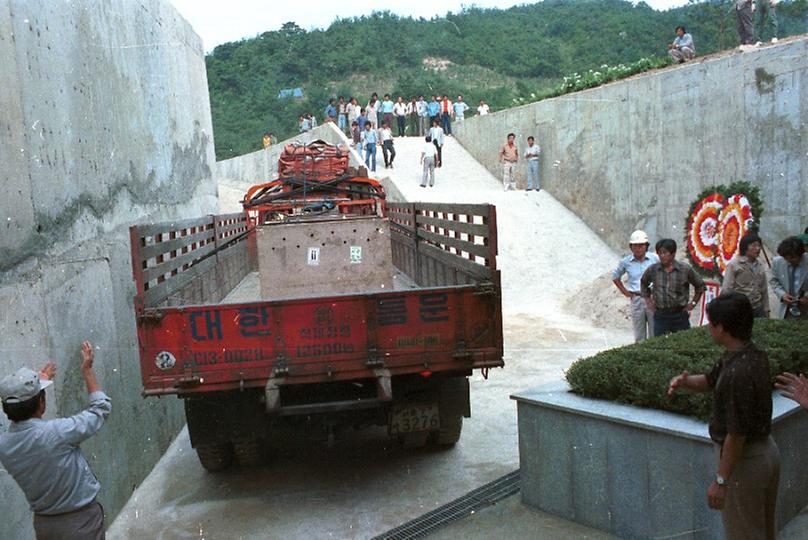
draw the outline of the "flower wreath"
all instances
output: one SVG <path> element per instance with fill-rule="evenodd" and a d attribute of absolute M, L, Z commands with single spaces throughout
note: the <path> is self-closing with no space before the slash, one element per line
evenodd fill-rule
<path fill-rule="evenodd" d="M 758 188 L 746 182 L 737 182 L 727 186 L 721 185 L 708 188 L 702 192 L 691 206 L 686 223 L 686 240 L 688 257 L 696 270 L 707 277 L 719 277 L 723 275 L 727 265 L 737 252 L 741 238 L 750 232 L 758 232 L 763 207 Z"/>

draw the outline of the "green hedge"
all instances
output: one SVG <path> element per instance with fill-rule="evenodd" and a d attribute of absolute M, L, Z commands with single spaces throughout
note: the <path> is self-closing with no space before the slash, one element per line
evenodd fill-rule
<path fill-rule="evenodd" d="M 711 408 L 711 394 L 699 394 L 679 390 L 672 396 L 666 395 L 670 379 L 686 368 L 691 374 L 706 373 L 722 355 L 722 349 L 714 344 L 706 327 L 700 327 L 635 344 L 605 351 L 590 357 L 577 360 L 566 373 L 566 378 L 574 392 L 585 396 L 669 411 L 708 420 Z M 776 375 L 783 371 L 808 372 L 808 324 L 778 320 L 756 320 L 753 335 L 754 342 L 769 355 L 773 382 Z"/>

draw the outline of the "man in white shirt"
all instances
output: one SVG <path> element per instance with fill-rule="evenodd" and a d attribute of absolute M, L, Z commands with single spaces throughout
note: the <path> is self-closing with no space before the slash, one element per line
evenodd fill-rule
<path fill-rule="evenodd" d="M 431 138 L 429 135 L 425 137 L 425 143 L 423 147 L 420 160 L 423 167 L 423 173 L 421 187 L 426 187 L 428 178 L 430 187 L 434 186 L 435 165 L 435 161 L 437 153 L 437 148 L 432 142 Z"/>
<path fill-rule="evenodd" d="M 396 155 L 393 143 L 393 135 L 389 125 L 383 121 L 382 126 L 379 130 L 379 140 L 381 141 L 383 157 L 384 158 L 385 168 L 393 168 L 393 162 Z"/>
<path fill-rule="evenodd" d="M 398 130 L 398 136 L 403 137 L 405 133 L 407 113 L 407 104 L 403 100 L 403 96 L 398 96 L 397 100 L 393 107 L 393 114 L 396 118 Z"/>
<path fill-rule="evenodd" d="M 436 167 L 442 167 L 442 148 L 444 144 L 445 136 L 443 129 L 440 127 L 438 118 L 432 122 L 432 127 L 429 132 L 431 139 L 437 150 L 437 154 Z"/>
<path fill-rule="evenodd" d="M 489 114 L 490 110 L 488 105 L 483 101 L 485 100 L 480 100 L 479 105 L 477 109 L 477 112 L 479 116 L 483 116 Z"/>
<path fill-rule="evenodd" d="M 535 191 L 540 191 L 539 169 L 540 147 L 536 144 L 533 136 L 529 136 L 527 140 L 528 145 L 525 150 L 524 155 L 527 162 L 527 186 L 526 191 L 537 190 Z"/>
<path fill-rule="evenodd" d="M 355 97 L 351 97 L 346 107 L 348 125 L 352 126 L 355 121 L 357 120 L 360 115 L 361 108 L 358 103 Z"/>

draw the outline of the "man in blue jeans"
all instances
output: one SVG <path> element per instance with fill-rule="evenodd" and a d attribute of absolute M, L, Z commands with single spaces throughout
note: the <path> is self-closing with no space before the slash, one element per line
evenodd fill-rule
<path fill-rule="evenodd" d="M 365 162 L 370 171 L 375 172 L 376 168 L 376 148 L 378 140 L 378 134 L 372 127 L 371 123 L 368 121 L 365 125 L 365 130 L 362 134 L 362 145 L 365 151 Z"/>
<path fill-rule="evenodd" d="M 689 318 L 690 313 L 698 303 L 705 290 L 704 282 L 696 273 L 690 265 L 675 260 L 677 245 L 673 239 L 662 239 L 656 243 L 655 248 L 660 261 L 648 267 L 641 279 L 641 294 L 646 300 L 648 307 L 653 313 L 654 337 L 687 329 L 690 327 Z M 691 284 L 695 291 L 692 301 L 689 301 L 689 291 Z"/>
<path fill-rule="evenodd" d="M 536 144 L 533 136 L 529 136 L 527 140 L 528 145 L 523 153 L 527 163 L 527 186 L 526 191 L 536 190 L 540 192 L 539 163 L 541 148 Z"/>

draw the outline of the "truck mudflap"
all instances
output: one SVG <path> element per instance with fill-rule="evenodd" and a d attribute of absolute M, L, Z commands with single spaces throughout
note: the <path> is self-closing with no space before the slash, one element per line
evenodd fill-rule
<path fill-rule="evenodd" d="M 379 388 L 378 399 L 390 400 L 390 378 L 397 375 L 466 370 L 503 366 L 498 336 L 499 299 L 490 294 L 480 294 L 476 285 L 373 294 L 235 304 L 165 308 L 145 311 L 138 320 L 142 378 L 146 395 L 183 394 L 250 388 L 265 388 L 268 408 L 273 408 L 278 388 L 283 385 L 362 379 L 375 379 Z"/>

